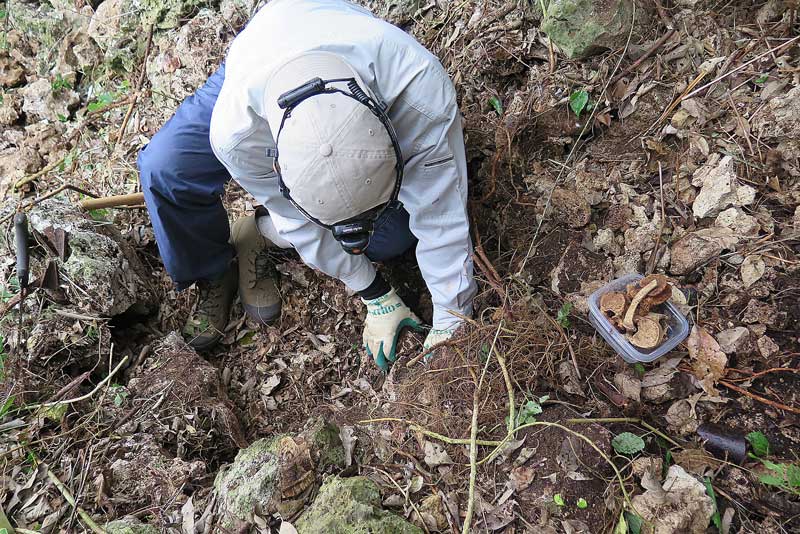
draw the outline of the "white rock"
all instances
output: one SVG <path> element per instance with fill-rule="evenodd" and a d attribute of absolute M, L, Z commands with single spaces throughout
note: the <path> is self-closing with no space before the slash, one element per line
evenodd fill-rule
<path fill-rule="evenodd" d="M 729 206 L 741 206 L 751 204 L 755 198 L 755 191 L 751 186 L 739 186 L 735 169 L 735 162 L 731 156 L 726 156 L 720 160 L 716 154 L 709 158 L 709 162 L 695 172 L 691 184 L 702 188 L 697 196 L 692 207 L 694 215 L 699 218 L 715 216 Z"/>
<path fill-rule="evenodd" d="M 776 343 L 772 339 L 767 336 L 762 336 L 757 340 L 757 344 L 759 352 L 764 358 L 768 358 L 779 352 L 780 349 Z"/>
<path fill-rule="evenodd" d="M 748 340 L 749 336 L 749 330 L 745 327 L 735 327 L 723 331 L 717 334 L 716 339 L 722 351 L 727 354 L 731 354 L 743 349 Z"/>
<path fill-rule="evenodd" d="M 29 119 L 45 119 L 54 122 L 58 121 L 60 117 L 68 117 L 71 109 L 79 104 L 79 95 L 74 91 L 66 88 L 54 91 L 50 81 L 45 78 L 41 78 L 24 87 L 21 91 L 24 100 L 22 109 Z"/>
<path fill-rule="evenodd" d="M 721 212 L 717 217 L 714 225 L 731 229 L 738 235 L 753 235 L 757 234 L 760 228 L 760 224 L 756 218 L 745 213 L 741 208 L 735 207 L 731 207 Z"/>
<path fill-rule="evenodd" d="M 764 275 L 766 268 L 764 260 L 759 255 L 752 255 L 746 257 L 740 268 L 740 272 L 745 288 L 749 288 Z"/>
<path fill-rule="evenodd" d="M 600 228 L 593 240 L 594 247 L 598 251 L 602 251 L 614 256 L 618 255 L 620 252 L 620 247 L 616 242 L 613 230 L 606 228 Z"/>

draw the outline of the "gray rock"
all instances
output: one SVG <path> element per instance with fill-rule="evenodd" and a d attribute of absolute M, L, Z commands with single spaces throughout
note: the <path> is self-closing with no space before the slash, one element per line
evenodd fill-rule
<path fill-rule="evenodd" d="M 624 44 L 630 31 L 633 15 L 633 4 L 631 0 L 551 0 L 541 26 L 542 31 L 571 59 L 584 57 Z"/>
<path fill-rule="evenodd" d="M 795 139 L 800 137 L 800 85 L 785 93 L 770 99 L 765 109 L 754 118 L 753 130 L 759 132 L 762 139 Z"/>
<path fill-rule="evenodd" d="M 756 235 L 759 231 L 761 227 L 757 219 L 745 213 L 741 208 L 735 207 L 731 207 L 721 212 L 717 217 L 715 221 L 715 226 L 728 228 L 738 235 L 747 236 Z"/>
<path fill-rule="evenodd" d="M 752 204 L 755 198 L 755 189 L 746 185 L 738 185 L 734 159 L 730 155 L 720 159 L 718 153 L 709 158 L 708 163 L 696 171 L 692 180 L 694 186 L 702 187 L 692 206 L 695 217 L 702 218 L 716 215 L 729 206 L 742 206 Z"/>
<path fill-rule="evenodd" d="M 284 517 L 288 517 L 299 511 L 316 488 L 320 474 L 333 467 L 344 467 L 344 451 L 339 435 L 339 428 L 319 418 L 314 420 L 297 436 L 280 435 L 272 438 L 258 440 L 238 453 L 233 463 L 218 474 L 214 486 L 220 508 L 219 515 L 222 527 L 232 529 L 238 525 L 250 523 L 257 508 L 263 514 L 279 513 Z"/>
<path fill-rule="evenodd" d="M 399 516 L 383 510 L 381 506 L 381 497 L 379 489 L 376 484 L 366 477 L 341 478 L 336 476 L 331 476 L 325 480 L 315 501 L 300 517 L 295 524 L 298 534 L 319 534 L 326 533 L 349 534 L 421 534 L 423 530 L 408 522 Z"/>
<path fill-rule="evenodd" d="M 716 339 L 722 351 L 727 354 L 735 353 L 743 349 L 746 345 L 749 338 L 749 332 L 747 328 L 743 327 L 735 327 L 723 331 L 716 335 Z"/>
<path fill-rule="evenodd" d="M 94 221 L 72 204 L 64 200 L 50 199 L 39 204 L 30 211 L 29 216 L 31 227 L 43 236 L 59 231 L 65 232 L 67 253 L 64 261 L 55 260 L 61 272 L 67 275 L 61 281 L 74 306 L 100 316 L 112 316 L 120 314 L 135 306 L 145 309 L 154 303 L 155 299 L 144 268 L 132 248 L 125 242 L 117 229 L 111 223 Z"/>
<path fill-rule="evenodd" d="M 41 78 L 21 89 L 21 94 L 24 100 L 22 108 L 29 120 L 45 119 L 54 122 L 69 116 L 71 110 L 77 106 L 80 100 L 78 93 L 67 88 L 54 89 L 50 80 Z"/>
<path fill-rule="evenodd" d="M 738 243 L 739 239 L 730 229 L 713 227 L 688 233 L 672 245 L 671 251 L 670 272 L 676 275 L 686 275 L 713 258 L 720 254 L 723 250 L 732 248 Z"/>
<path fill-rule="evenodd" d="M 757 341 L 757 345 L 759 352 L 763 358 L 767 359 L 778 353 L 780 350 L 779 346 L 768 336 L 761 336 Z"/>
<path fill-rule="evenodd" d="M 204 10 L 179 29 L 161 33 L 154 38 L 152 52 L 147 64 L 147 77 L 151 84 L 154 109 L 159 110 L 162 120 L 167 120 L 174 112 L 178 104 L 197 90 L 219 66 L 223 59 L 227 42 L 231 37 L 227 20 L 216 11 Z"/>
<path fill-rule="evenodd" d="M 160 534 L 160 530 L 153 526 L 141 522 L 136 518 L 132 516 L 127 516 L 111 522 L 104 526 L 105 531 L 109 534 Z"/>

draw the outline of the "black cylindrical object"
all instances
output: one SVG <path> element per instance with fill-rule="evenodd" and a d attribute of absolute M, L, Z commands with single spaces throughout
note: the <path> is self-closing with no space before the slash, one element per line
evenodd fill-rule
<path fill-rule="evenodd" d="M 25 213 L 17 213 L 14 218 L 16 254 L 16 262 L 17 276 L 21 290 L 27 289 L 29 282 L 29 260 L 28 237 L 28 220 Z"/>
<path fill-rule="evenodd" d="M 718 458 L 725 460 L 731 461 L 737 464 L 742 464 L 747 457 L 747 444 L 743 433 L 736 430 L 711 423 L 703 423 L 697 430 L 698 436 L 705 441 L 704 448 Z"/>

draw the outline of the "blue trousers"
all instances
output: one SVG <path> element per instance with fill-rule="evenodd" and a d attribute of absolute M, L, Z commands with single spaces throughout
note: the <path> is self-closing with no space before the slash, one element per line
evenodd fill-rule
<path fill-rule="evenodd" d="M 140 153 L 137 160 L 141 183 L 161 257 L 168 273 L 180 290 L 197 281 L 217 279 L 226 271 L 236 252 L 229 242 L 230 233 L 228 217 L 221 199 L 226 184 L 231 178 L 224 166 L 216 159 L 210 144 L 209 133 L 212 111 L 222 86 L 225 69 L 223 64 L 193 96 L 188 97 Z M 417 242 L 409 228 L 409 214 L 404 210 L 387 210 L 377 224 L 366 254 L 372 261 L 384 261 L 400 255 Z"/>

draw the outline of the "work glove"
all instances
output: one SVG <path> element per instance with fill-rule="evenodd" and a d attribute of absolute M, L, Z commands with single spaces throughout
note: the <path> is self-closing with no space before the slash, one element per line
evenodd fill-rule
<path fill-rule="evenodd" d="M 388 371 L 390 363 L 396 360 L 396 347 L 399 336 L 403 328 L 410 327 L 416 330 L 421 330 L 421 320 L 401 301 L 394 288 L 384 295 L 375 299 L 367 300 L 362 299 L 367 308 L 367 312 L 363 334 L 363 342 L 367 353 L 384 372 Z"/>
<path fill-rule="evenodd" d="M 423 351 L 425 352 L 424 361 L 428 362 L 432 356 L 431 348 L 436 345 L 451 338 L 455 332 L 457 326 L 446 329 L 438 329 L 432 328 L 429 332 L 423 344 Z"/>

